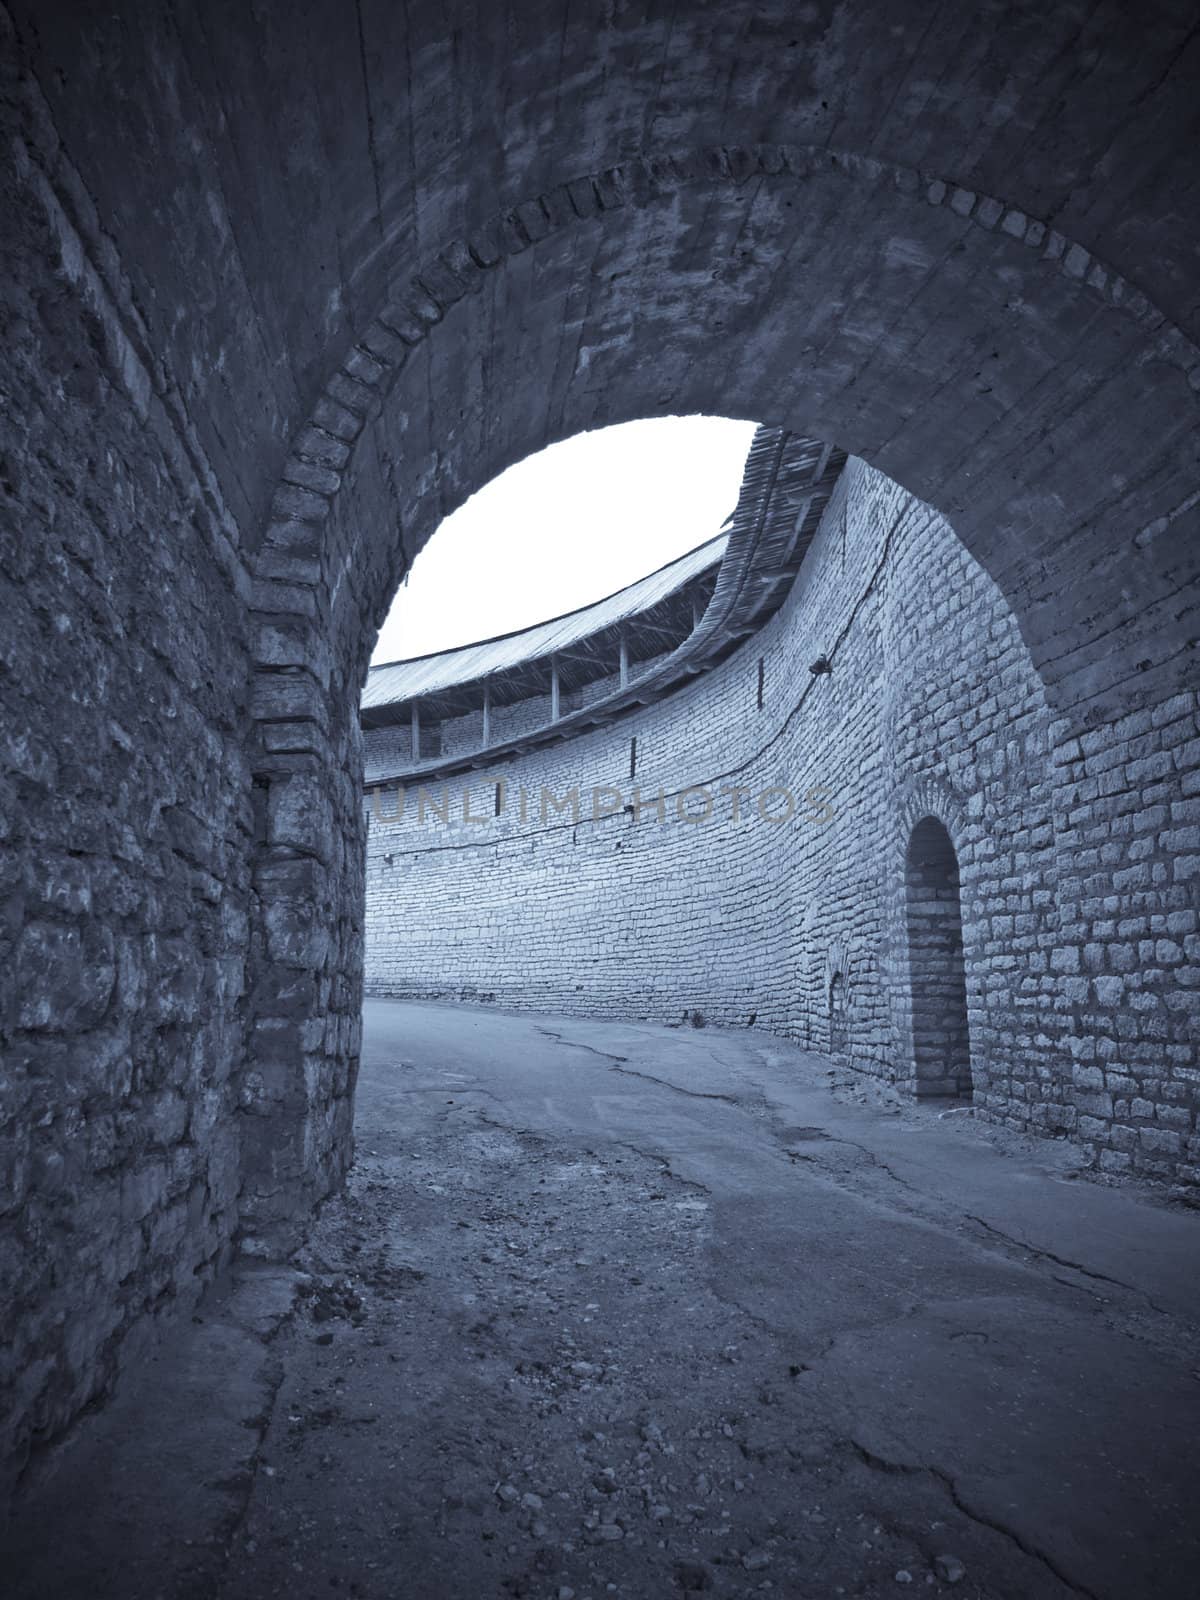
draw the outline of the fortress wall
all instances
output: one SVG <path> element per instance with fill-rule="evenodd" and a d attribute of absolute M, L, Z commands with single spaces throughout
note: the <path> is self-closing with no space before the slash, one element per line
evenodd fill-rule
<path fill-rule="evenodd" d="M 1132 745 L 1122 724 L 1076 741 L 1054 721 L 1015 620 L 996 586 L 937 513 L 861 462 L 850 462 L 785 607 L 717 669 L 614 725 L 406 795 L 399 819 L 395 784 L 369 793 L 366 987 L 371 994 L 468 1000 L 580 1014 L 766 1028 L 828 1053 L 844 1064 L 915 1092 L 905 861 L 913 827 L 926 815 L 943 822 L 957 852 L 974 1105 L 988 1117 L 1080 1138 L 1107 1168 L 1193 1174 L 1195 1008 L 1170 996 L 1165 983 L 1126 970 L 1158 952 L 1167 977 L 1196 946 L 1196 919 L 1175 879 L 1189 835 L 1170 822 L 1186 818 L 1188 775 L 1164 741 L 1196 737 L 1195 697 L 1143 714 L 1149 735 Z M 1089 869 L 1132 850 L 1124 899 L 1121 870 L 1102 888 Z M 1131 749 L 1163 794 L 1149 806 L 1128 762 Z M 833 671 L 814 677 L 809 664 L 825 654 Z"/>
<path fill-rule="evenodd" d="M 376 993 L 494 998 L 498 1003 L 676 1020 L 694 1012 L 727 1026 L 755 1023 L 827 1049 L 829 975 L 841 971 L 850 999 L 848 1058 L 870 1071 L 905 1078 L 892 992 L 902 977 L 895 920 L 904 849 L 898 812 L 924 779 L 943 788 L 929 803 L 953 811 L 972 869 L 976 1024 L 990 1036 L 1013 1031 L 995 1019 L 1001 999 L 980 966 L 1007 953 L 993 947 L 992 917 L 1014 916 L 975 833 L 962 834 L 969 797 L 986 794 L 989 813 L 1005 825 L 1009 855 L 1032 848 L 1039 800 L 1004 752 L 1014 717 L 1039 742 L 1033 759 L 1045 767 L 1047 718 L 1034 674 L 998 593 L 939 517 L 857 462 L 849 467 L 789 602 L 775 619 L 714 672 L 613 726 L 431 788 L 424 802 L 409 792 L 399 823 L 372 818 L 368 851 L 368 989 Z M 981 684 L 999 676 L 990 710 L 965 711 Z M 834 672 L 814 678 L 808 666 L 820 653 L 833 654 Z M 397 803 L 391 786 L 370 805 L 390 817 Z M 502 813 L 495 816 L 495 782 L 505 785 Z M 433 807 L 450 796 L 451 823 Z M 763 664 L 763 706 L 757 707 L 760 658 Z M 578 821 L 566 798 L 578 791 Z M 463 819 L 464 789 L 474 818 Z"/>

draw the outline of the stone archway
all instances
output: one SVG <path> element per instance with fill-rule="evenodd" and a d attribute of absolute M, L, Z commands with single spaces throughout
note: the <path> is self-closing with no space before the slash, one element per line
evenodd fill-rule
<path fill-rule="evenodd" d="M 861 454 L 952 516 L 957 533 L 1005 591 L 1068 731 L 1172 688 L 1185 665 L 1186 616 L 1176 603 L 1184 549 L 1168 530 L 1190 495 L 1193 348 L 1129 283 L 1042 221 L 939 176 L 837 151 L 771 146 L 679 152 L 596 170 L 506 209 L 436 253 L 366 326 L 295 439 L 257 560 L 256 687 L 260 843 L 256 873 L 264 943 L 256 1026 L 295 1066 L 272 1086 L 250 1084 L 244 1216 L 248 1239 L 290 1231 L 348 1160 L 361 966 L 361 816 L 356 701 L 374 632 L 406 566 L 446 513 L 513 460 L 579 429 L 669 410 L 714 410 L 805 430 Z M 1133 527 L 1142 572 L 1134 586 L 1107 553 Z M 678 257 L 721 263 L 740 241 L 748 263 L 738 274 L 690 272 Z M 1116 516 L 1096 517 L 1099 457 L 1122 499 Z M 1069 589 L 1080 616 L 1063 611 L 1064 581 L 1086 571 L 1088 588 Z M 511 322 L 536 303 L 541 318 L 516 339 Z M 972 372 L 943 347 L 947 316 Z M 1011 459 L 1021 453 L 1027 467 L 1015 491 Z M 635 314 L 626 280 L 641 274 Z"/>
<path fill-rule="evenodd" d="M 968 1097 L 973 1089 L 971 1066 L 959 869 L 954 845 L 945 826 L 933 816 L 925 816 L 912 829 L 907 848 L 905 882 L 912 1031 L 916 1092 L 919 1097 L 947 1096 Z"/>
<path fill-rule="evenodd" d="M 1057 705 L 1119 701 L 1151 674 L 1178 681 L 1180 565 L 1156 572 L 1171 523 L 1192 504 L 1179 446 L 1193 435 L 1200 351 L 1133 286 L 1093 253 L 1005 199 L 964 188 L 950 177 L 827 148 L 762 146 L 671 151 L 584 174 L 494 214 L 429 257 L 362 329 L 291 444 L 257 559 L 260 666 L 304 665 L 319 683 L 362 668 L 372 635 L 403 572 L 445 514 L 513 461 L 579 430 L 673 409 L 740 416 L 822 437 L 866 459 L 947 515 L 965 544 L 1006 593 Z M 1136 533 L 1140 605 L 1108 571 L 1087 485 L 1102 466 L 1116 485 L 1127 458 L 1121 514 Z M 1127 646 L 1098 673 L 1086 630 L 1064 634 L 1060 589 L 1043 589 L 1046 562 L 1066 562 L 1093 584 L 1086 621 L 1102 608 Z M 504 351 L 500 288 L 524 299 L 536 285 L 546 332 Z M 733 281 L 721 267 L 693 280 L 671 252 L 687 248 L 699 266 L 723 259 L 739 238 L 749 259 Z M 352 476 L 359 500 L 386 500 L 393 514 L 371 526 L 345 520 L 343 486 Z M 296 586 L 329 586 L 333 628 L 320 649 L 321 609 L 297 603 Z M 948 318 L 976 371 L 942 369 L 941 324 Z M 1013 452 L 1034 449 L 1017 517 L 1011 504 Z M 542 366 L 549 405 L 522 412 L 531 367 Z M 1146 503 L 1131 480 L 1149 476 L 1150 455 L 1171 467 Z M 636 318 L 622 282 L 649 249 Z M 590 259 L 616 269 L 575 304 Z M 472 367 L 472 353 L 491 343 L 491 374 Z M 1146 421 L 1134 436 L 1126 425 L 1131 407 Z M 1158 639 L 1147 607 L 1170 632 Z M 802 293 L 787 277 L 804 269 Z M 702 221 L 710 237 L 692 242 Z"/>
<path fill-rule="evenodd" d="M 1193 6 L 1163 0 L 1151 29 L 1120 0 L 942 8 L 785 3 L 577 8 L 436 4 L 225 8 L 101 7 L 8 0 L 1 7 L 7 261 L 22 286 L 3 353 L 18 470 L 3 473 L 22 541 L 4 695 L 23 785 L 5 813 L 63 876 L 42 911 L 22 889 L 13 925 L 52 992 L 11 1014 L 34 1063 L 20 1112 L 22 1194 L 49 1205 L 46 1258 L 19 1249 L 28 1348 L 52 1370 L 21 1413 L 51 1432 L 104 1386 L 124 1325 L 224 1262 L 239 1216 L 244 1248 L 273 1249 L 293 1238 L 348 1162 L 361 962 L 362 853 L 356 699 L 373 632 L 406 565 L 448 509 L 515 459 L 580 428 L 673 410 L 715 411 L 805 432 L 852 450 L 944 512 L 1012 604 L 1058 720 L 1045 759 L 1071 825 L 1058 834 L 1069 928 L 1048 917 L 1035 952 L 1053 1027 L 1030 1045 L 1075 1067 L 1049 1121 L 1102 1149 L 1117 1105 L 1135 1122 L 1104 1150 L 1111 1170 L 1171 1171 L 1194 1128 L 1193 1089 L 1171 1080 L 1152 1119 L 1097 1046 L 1106 1029 L 1153 1064 L 1194 1058 L 1173 947 L 1124 1011 L 1126 968 L 1090 942 L 1083 850 L 1109 845 L 1111 773 L 1130 758 L 1131 818 L 1148 784 L 1181 799 L 1195 642 L 1197 400 Z M 1174 914 L 1194 845 L 1145 817 L 1155 853 L 1112 873 L 1112 924 Z M 135 1245 L 129 1289 L 100 1279 L 96 1310 L 47 1297 L 41 1269 L 73 1282 L 83 1220 Z M 25 688 L 45 690 L 37 628 L 51 618 L 62 676 L 50 710 Z M 159 1100 L 131 1101 L 120 1076 L 135 1058 Z M 53 1178 L 63 1168 L 98 1178 L 95 1207 Z M 143 924 L 119 925 L 141 911 L 147 862 L 162 873 Z M 60 714 L 85 687 L 82 743 Z M 79 1004 L 80 950 L 100 998 Z M 996 1059 L 980 1028 L 980 1098 Z M 111 987 L 114 1026 L 90 1036 Z M 149 1207 L 140 1248 L 126 1206 Z M 171 1166 L 146 1147 L 169 1135 Z"/>

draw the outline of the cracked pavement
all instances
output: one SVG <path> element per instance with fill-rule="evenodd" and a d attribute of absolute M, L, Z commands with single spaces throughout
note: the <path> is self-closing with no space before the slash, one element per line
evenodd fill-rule
<path fill-rule="evenodd" d="M 975 1597 L 1181 1597 L 1195 1594 L 1200 1368 L 1195 1214 L 1082 1176 L 1075 1152 L 846 1082 L 823 1060 L 763 1034 L 513 1015 L 485 1009 L 368 1001 L 355 1162 L 347 1192 L 325 1206 L 306 1247 L 286 1268 L 245 1263 L 227 1293 L 126 1378 L 117 1399 L 44 1465 L 6 1542 L 6 1593 L 24 1600 L 110 1595 L 249 1600 L 270 1596 L 457 1597 L 872 1596 L 948 1590 Z"/>

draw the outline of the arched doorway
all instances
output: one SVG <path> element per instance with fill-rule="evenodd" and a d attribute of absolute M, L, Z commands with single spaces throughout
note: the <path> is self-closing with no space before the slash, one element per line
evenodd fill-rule
<path fill-rule="evenodd" d="M 919 1096 L 970 1096 L 972 1087 L 958 862 L 951 838 L 941 822 L 926 816 L 915 825 L 907 849 L 906 868 L 907 923 L 916 1091 Z"/>

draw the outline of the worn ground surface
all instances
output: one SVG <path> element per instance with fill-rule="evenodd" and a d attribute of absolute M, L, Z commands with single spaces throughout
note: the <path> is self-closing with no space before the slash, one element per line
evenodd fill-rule
<path fill-rule="evenodd" d="M 1200 1463 L 1196 1248 L 1200 1218 L 1077 1176 L 1067 1146 L 1018 1141 L 972 1123 L 969 1113 L 903 1108 L 832 1086 L 826 1062 L 764 1037 L 371 1001 L 359 1101 L 359 1154 L 347 1194 L 327 1206 L 303 1255 L 290 1267 L 250 1269 L 36 1475 L 5 1541 L 4 1594 L 16 1597 L 328 1597 L 667 1597 L 674 1595 L 886 1596 L 951 1589 L 960 1596 L 1192 1597 L 1200 1549 L 1193 1497 Z"/>

